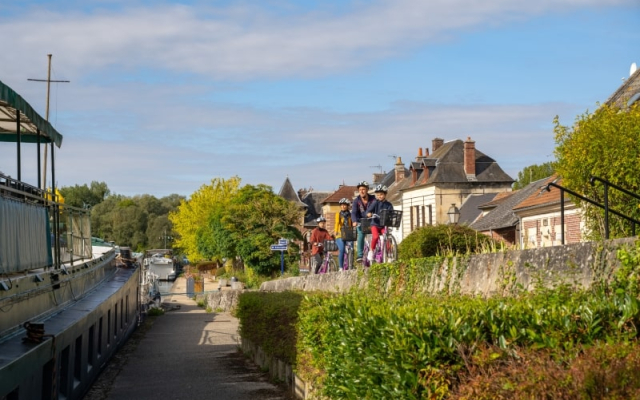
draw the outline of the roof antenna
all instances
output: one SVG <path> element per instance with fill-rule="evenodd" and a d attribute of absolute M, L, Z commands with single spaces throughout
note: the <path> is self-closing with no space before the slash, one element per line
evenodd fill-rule
<path fill-rule="evenodd" d="M 368 166 L 371 168 L 377 168 L 381 171 L 379 172 L 382 173 L 382 166 L 380 165 L 375 165 L 373 166 Z"/>

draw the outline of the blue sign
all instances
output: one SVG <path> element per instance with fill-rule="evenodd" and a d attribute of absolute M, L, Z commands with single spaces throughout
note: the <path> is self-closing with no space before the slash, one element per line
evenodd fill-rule
<path fill-rule="evenodd" d="M 277 244 L 279 245 L 271 245 L 270 248 L 273 251 L 285 251 L 289 248 L 288 247 L 287 245 L 283 245 Z"/>
<path fill-rule="evenodd" d="M 278 244 L 279 245 L 286 245 L 284 246 L 288 245 L 288 239 L 279 239 Z"/>

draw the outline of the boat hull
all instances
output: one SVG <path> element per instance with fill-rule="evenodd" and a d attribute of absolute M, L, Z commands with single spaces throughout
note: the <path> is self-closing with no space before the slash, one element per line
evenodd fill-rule
<path fill-rule="evenodd" d="M 126 269 L 112 267 L 113 259 L 112 255 L 98 262 L 90 262 L 91 271 L 57 289 L 60 293 L 64 291 L 71 293 L 77 289 L 76 297 L 52 306 L 45 316 L 34 317 L 32 321 L 44 324 L 44 335 L 42 342 L 25 341 L 26 333 L 24 328 L 16 329 L 13 334 L 5 336 L 0 343 L 0 398 L 21 399 L 59 399 L 81 399 L 111 357 L 126 341 L 138 325 L 139 315 L 139 286 L 140 268 Z M 81 285 L 87 284 L 92 280 L 91 276 L 95 277 L 95 285 L 86 286 L 84 291 L 79 290 Z M 51 303 L 56 303 L 50 292 Z M 44 303 L 43 299 L 38 299 L 37 304 Z M 88 270 L 90 265 L 80 269 Z M 97 276 L 104 276 L 98 281 Z"/>

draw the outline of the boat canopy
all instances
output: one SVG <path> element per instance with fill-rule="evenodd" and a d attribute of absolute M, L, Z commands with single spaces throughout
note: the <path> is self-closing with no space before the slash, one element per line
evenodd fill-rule
<path fill-rule="evenodd" d="M 37 143 L 39 134 L 41 143 L 49 143 L 53 142 L 60 148 L 63 139 L 62 135 L 53 128 L 51 124 L 43 118 L 18 94 L 0 80 L 0 142 L 17 142 L 17 131 L 18 127 L 17 122 L 18 114 L 20 117 L 20 142 Z"/>

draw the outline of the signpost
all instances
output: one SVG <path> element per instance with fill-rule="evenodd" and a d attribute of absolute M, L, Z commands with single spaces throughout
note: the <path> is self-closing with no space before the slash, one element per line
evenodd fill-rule
<path fill-rule="evenodd" d="M 279 239 L 278 244 L 271 245 L 270 248 L 273 251 L 280 251 L 281 253 L 281 275 L 285 274 L 284 273 L 284 252 L 287 251 L 288 247 L 288 240 L 286 239 Z"/>

